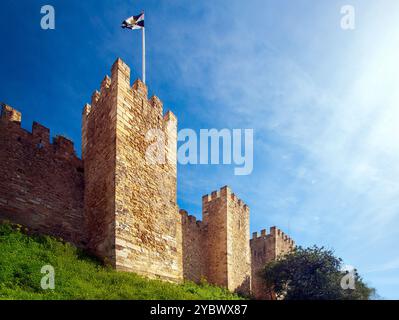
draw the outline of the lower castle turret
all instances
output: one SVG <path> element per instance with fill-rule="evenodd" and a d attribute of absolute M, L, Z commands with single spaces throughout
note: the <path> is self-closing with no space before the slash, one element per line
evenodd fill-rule
<path fill-rule="evenodd" d="M 202 196 L 202 209 L 203 221 L 196 221 L 194 217 L 188 216 L 185 211 L 181 211 L 183 224 L 183 261 L 188 261 L 188 263 L 183 265 L 184 274 L 191 280 L 197 280 L 203 277 L 211 283 L 228 288 L 229 290 L 250 294 L 250 280 L 251 276 L 249 238 L 249 208 L 239 199 L 231 191 L 229 187 L 225 186 L 219 190 L 213 192 L 209 195 Z M 197 263 L 190 263 L 194 260 Z"/>
<path fill-rule="evenodd" d="M 254 232 L 251 241 L 250 239 L 251 255 L 252 259 L 251 263 L 252 285 L 252 294 L 258 299 L 275 299 L 273 292 L 265 286 L 264 282 L 259 275 L 260 272 L 266 264 L 277 259 L 281 256 L 291 251 L 295 246 L 294 241 L 280 230 L 275 227 L 271 227 L 269 235 L 265 229 L 261 230 L 259 237 L 257 232 Z"/>

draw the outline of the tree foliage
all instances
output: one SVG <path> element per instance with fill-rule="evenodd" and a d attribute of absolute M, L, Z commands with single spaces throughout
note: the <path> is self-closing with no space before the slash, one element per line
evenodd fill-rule
<path fill-rule="evenodd" d="M 333 252 L 322 247 L 315 246 L 310 248 L 305 248 L 299 247 L 290 253 L 273 262 L 268 263 L 260 273 L 260 275 L 265 282 L 266 286 L 275 294 L 278 299 L 293 300 L 368 300 L 375 294 L 375 290 L 367 286 L 359 275 L 356 270 L 352 271 L 349 275 L 349 271 L 343 271 L 341 259 L 334 256 Z"/>

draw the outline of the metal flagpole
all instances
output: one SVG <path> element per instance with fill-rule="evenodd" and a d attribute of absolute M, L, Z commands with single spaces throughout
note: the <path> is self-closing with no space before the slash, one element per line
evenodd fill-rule
<path fill-rule="evenodd" d="M 142 30 L 142 80 L 145 85 L 146 80 L 145 73 L 146 73 L 145 66 L 145 27 L 143 27 Z"/>

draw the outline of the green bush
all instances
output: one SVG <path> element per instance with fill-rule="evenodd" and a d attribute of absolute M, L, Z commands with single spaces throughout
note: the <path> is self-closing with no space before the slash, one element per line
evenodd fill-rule
<path fill-rule="evenodd" d="M 368 300 L 375 296 L 375 290 L 366 284 L 356 271 L 353 273 L 353 283 L 354 287 L 345 289 L 341 288 L 341 280 L 349 273 L 342 270 L 342 260 L 334 255 L 333 251 L 320 247 L 315 246 L 308 248 L 299 247 L 277 260 L 268 263 L 260 273 L 265 282 L 269 294 L 271 289 L 279 299 L 294 300 Z"/>

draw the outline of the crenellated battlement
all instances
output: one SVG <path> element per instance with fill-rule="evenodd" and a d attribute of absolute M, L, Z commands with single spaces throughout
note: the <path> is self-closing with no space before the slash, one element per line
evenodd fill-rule
<path fill-rule="evenodd" d="M 295 243 L 293 239 L 292 239 L 287 235 L 280 229 L 275 226 L 274 226 L 270 228 L 270 232 L 268 234 L 266 229 L 262 229 L 259 236 L 258 232 L 253 232 L 252 235 L 251 242 L 254 241 L 261 241 L 267 238 L 274 238 L 278 240 L 278 241 L 282 241 L 288 244 L 288 245 L 295 246 Z"/>
<path fill-rule="evenodd" d="M 197 220 L 197 219 L 194 215 L 190 215 L 186 210 L 182 209 L 180 209 L 179 212 L 182 218 L 182 223 L 191 226 L 196 227 L 200 229 L 203 227 L 203 223 L 201 220 Z"/>
<path fill-rule="evenodd" d="M 107 74 L 102 81 L 101 83 L 100 90 L 100 95 L 104 95 L 103 96 L 107 94 L 110 88 L 111 84 L 111 79 Z"/>
<path fill-rule="evenodd" d="M 177 118 L 170 110 L 163 114 L 163 103 L 158 97 L 154 95 L 148 98 L 148 88 L 140 79 L 136 79 L 130 86 L 130 68 L 124 61 L 118 58 L 114 63 L 111 69 L 111 77 L 105 76 L 100 85 L 100 90 L 96 90 L 92 93 L 90 104 L 85 104 L 82 111 L 82 131 L 85 131 L 92 118 L 97 118 L 90 115 L 97 113 L 97 109 L 103 105 L 108 103 L 108 100 L 117 97 L 123 98 L 123 103 L 120 103 L 129 110 L 110 111 L 112 116 L 119 116 L 122 122 L 128 117 L 126 112 L 131 113 L 130 109 L 132 105 L 136 106 L 140 105 L 139 113 L 144 114 L 153 113 L 163 121 L 165 125 L 166 130 L 171 123 L 177 126 Z M 86 141 L 85 136 L 82 140 Z M 83 135 L 88 132 L 83 132 Z"/>
<path fill-rule="evenodd" d="M 31 133 L 21 127 L 22 113 L 8 105 L 3 103 L 1 113 L 1 122 L 5 125 L 3 134 L 10 135 L 17 141 L 26 145 L 31 145 L 32 149 L 37 150 L 42 150 L 53 151 L 56 155 L 60 155 L 64 157 L 78 158 L 75 151 L 73 141 L 63 136 L 59 135 L 54 137 L 52 143 L 50 143 L 50 129 L 35 121 L 32 124 Z M 12 127 L 6 125 L 11 123 Z"/>
<path fill-rule="evenodd" d="M 4 121 L 8 121 L 13 122 L 19 124 L 21 123 L 21 113 L 15 109 L 8 105 L 4 103 L 1 103 L 2 110 L 1 111 L 1 120 Z"/>
<path fill-rule="evenodd" d="M 237 197 L 236 194 L 232 193 L 231 194 L 231 198 L 232 202 L 238 206 L 238 207 L 243 209 L 245 211 L 249 211 L 249 209 L 248 205 L 244 203 L 244 201 Z"/>
<path fill-rule="evenodd" d="M 83 199 L 84 177 L 82 160 L 77 157 L 71 140 L 61 136 L 56 136 L 50 143 L 50 129 L 37 122 L 32 122 L 32 128 L 30 132 L 21 127 L 22 116 L 20 112 L 8 105 L 2 103 L 0 127 L 0 219 L 6 219 L 26 226 L 33 231 L 62 238 L 84 248 L 87 243 L 87 236 L 83 211 Z"/>
<path fill-rule="evenodd" d="M 228 191 L 228 187 L 226 186 L 221 188 L 219 190 L 213 191 L 209 194 L 203 195 L 202 199 L 202 203 L 203 205 L 205 204 L 213 201 L 220 198 L 222 194 L 227 196 Z"/>
<path fill-rule="evenodd" d="M 202 203 L 203 207 L 208 205 L 213 202 L 219 199 L 223 198 L 227 200 L 233 205 L 234 205 L 243 210 L 249 212 L 249 208 L 247 204 L 236 195 L 236 194 L 232 192 L 230 187 L 229 186 L 225 186 L 221 188 L 203 196 L 202 199 Z"/>
<path fill-rule="evenodd" d="M 38 139 L 38 142 L 44 145 L 48 145 L 50 142 L 50 130 L 46 127 L 37 122 L 33 122 L 32 129 L 32 135 L 33 137 Z"/>
<path fill-rule="evenodd" d="M 59 135 L 58 135 L 53 138 L 53 144 L 54 146 L 56 151 L 65 156 L 70 155 L 76 155 L 75 152 L 74 145 L 73 141 L 63 136 Z"/>

